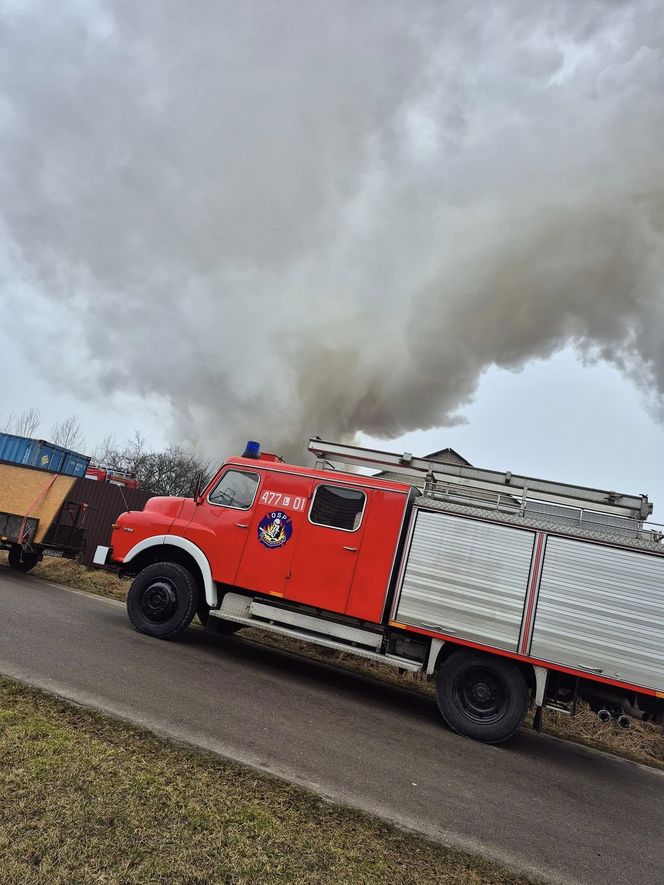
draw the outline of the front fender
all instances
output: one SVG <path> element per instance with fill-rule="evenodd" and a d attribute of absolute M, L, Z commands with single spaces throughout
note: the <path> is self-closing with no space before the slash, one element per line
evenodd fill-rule
<path fill-rule="evenodd" d="M 152 547 L 167 545 L 179 548 L 190 554 L 199 567 L 202 575 L 206 601 L 209 606 L 214 607 L 218 604 L 218 596 L 216 586 L 213 580 L 210 565 L 204 553 L 197 545 L 185 538 L 175 535 L 166 534 L 151 537 L 140 541 L 133 547 L 128 552 L 123 559 L 123 564 L 128 563 L 139 554 Z"/>

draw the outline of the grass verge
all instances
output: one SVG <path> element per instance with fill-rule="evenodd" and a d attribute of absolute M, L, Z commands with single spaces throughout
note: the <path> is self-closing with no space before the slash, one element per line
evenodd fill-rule
<path fill-rule="evenodd" d="M 0 678 L 0 865 L 2 882 L 11 885 L 82 883 L 282 883 L 494 883 L 500 885 L 528 882 L 488 862 L 428 841 L 357 812 L 328 804 L 302 790 L 212 756 L 164 741 L 145 732 Z"/>
<path fill-rule="evenodd" d="M 602 725 L 586 704 L 580 704 L 579 712 L 574 718 L 546 711 L 546 731 L 553 735 L 622 756 L 637 762 L 664 769 L 664 737 L 661 727 L 647 723 L 635 722 L 630 730 L 622 730 L 614 723 Z M 294 651 L 303 655 L 430 695 L 434 694 L 433 682 L 416 673 L 398 674 L 394 668 L 377 662 L 367 661 L 352 655 L 329 650 L 287 637 L 253 628 L 243 630 L 241 635 L 269 646 Z M 130 579 L 120 579 L 112 573 L 84 567 L 73 561 L 46 557 L 30 574 L 79 589 L 124 601 L 130 584 Z M 0 566 L 6 565 L 6 555 L 0 551 Z M 532 717 L 525 724 L 530 725 Z"/>

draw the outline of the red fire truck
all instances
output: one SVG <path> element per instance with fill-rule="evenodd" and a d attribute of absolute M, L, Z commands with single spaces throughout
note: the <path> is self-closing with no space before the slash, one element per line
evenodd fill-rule
<path fill-rule="evenodd" d="M 88 467 L 85 474 L 85 478 L 95 481 L 106 482 L 126 488 L 137 489 L 140 487 L 140 482 L 134 473 L 123 471 L 102 465 L 94 465 Z"/>
<path fill-rule="evenodd" d="M 538 728 L 545 708 L 573 714 L 580 698 L 588 701 L 601 719 L 628 727 L 633 718 L 663 721 L 664 709 L 664 544 L 646 521 L 653 509 L 645 495 L 625 495 L 340 444 L 313 438 L 308 447 L 319 461 L 313 469 L 290 465 L 251 442 L 241 457 L 229 458 L 206 488 L 192 498 L 152 498 L 141 512 L 123 513 L 114 527 L 110 547 L 99 547 L 94 561 L 135 577 L 128 595 L 128 617 L 138 631 L 166 640 L 182 632 L 195 616 L 224 634 L 250 625 L 437 678 L 437 703 L 447 725 L 462 734 L 494 744 L 506 740 L 519 729 L 532 703 Z M 403 482 L 333 468 L 338 462 L 403 475 Z M 417 475 L 423 488 L 410 484 Z"/>

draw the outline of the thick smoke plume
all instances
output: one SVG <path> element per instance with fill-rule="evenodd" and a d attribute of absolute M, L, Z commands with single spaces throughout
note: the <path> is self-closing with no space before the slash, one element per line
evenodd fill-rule
<path fill-rule="evenodd" d="M 14 275 L 21 274 L 32 309 L 12 326 L 57 384 L 75 367 L 81 396 L 100 396 L 119 388 L 164 398 L 174 422 L 173 437 L 227 449 L 254 435 L 294 457 L 309 434 L 351 437 L 357 430 L 383 437 L 460 420 L 458 409 L 471 398 L 482 372 L 492 365 L 515 369 L 572 343 L 591 359 L 609 360 L 631 375 L 662 415 L 664 394 L 664 16 L 655 2 L 416 2 L 164 2 L 0 2 L 0 214 L 6 255 L 3 293 L 10 316 Z"/>

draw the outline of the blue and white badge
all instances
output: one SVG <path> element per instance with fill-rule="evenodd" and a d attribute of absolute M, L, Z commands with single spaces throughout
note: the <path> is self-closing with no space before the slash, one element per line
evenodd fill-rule
<path fill-rule="evenodd" d="M 264 546 L 270 549 L 276 549 L 284 546 L 288 541 L 292 534 L 292 522 L 289 516 L 281 510 L 268 513 L 263 517 L 258 526 L 258 540 Z"/>

